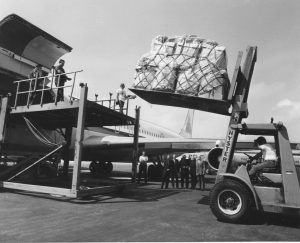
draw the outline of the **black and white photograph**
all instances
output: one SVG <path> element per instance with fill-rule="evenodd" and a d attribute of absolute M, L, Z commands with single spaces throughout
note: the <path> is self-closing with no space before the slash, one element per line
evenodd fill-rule
<path fill-rule="evenodd" d="M 300 0 L 44 0 L 0 0 L 0 242 L 277 242 L 300 242 Z"/>

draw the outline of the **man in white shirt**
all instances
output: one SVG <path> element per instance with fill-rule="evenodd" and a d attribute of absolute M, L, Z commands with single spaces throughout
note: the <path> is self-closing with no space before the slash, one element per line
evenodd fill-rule
<path fill-rule="evenodd" d="M 138 183 L 140 183 L 142 172 L 143 174 L 143 175 L 145 183 L 147 183 L 147 165 L 148 157 L 145 152 L 146 151 L 143 151 L 141 156 L 139 158 L 139 163 L 140 161 L 139 168 L 138 179 Z"/>
<path fill-rule="evenodd" d="M 252 176 L 258 171 L 264 169 L 262 168 L 271 167 L 276 167 L 277 159 L 277 157 L 275 149 L 269 144 L 267 144 L 266 139 L 263 137 L 261 136 L 254 140 L 255 145 L 260 149 L 261 149 L 262 157 L 262 162 L 252 166 L 252 167 L 249 171 L 249 175 Z"/>
<path fill-rule="evenodd" d="M 200 190 L 203 189 L 204 191 L 205 187 L 205 182 L 204 178 L 206 169 L 205 170 L 205 166 L 204 155 L 199 155 L 196 161 L 196 175 L 199 179 L 199 182 Z"/>
<path fill-rule="evenodd" d="M 120 111 L 123 115 L 123 110 L 126 99 L 133 99 L 137 97 L 134 95 L 126 95 L 125 84 L 123 83 L 121 83 L 120 87 L 117 91 L 116 102 L 117 105 L 119 105 Z"/>

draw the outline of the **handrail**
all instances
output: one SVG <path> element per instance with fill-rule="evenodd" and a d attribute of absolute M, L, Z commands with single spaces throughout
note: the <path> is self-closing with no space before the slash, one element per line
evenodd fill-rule
<path fill-rule="evenodd" d="M 16 109 L 18 100 L 19 100 L 19 95 L 24 94 L 28 94 L 26 105 L 28 108 L 31 104 L 31 99 L 35 92 L 41 92 L 41 96 L 39 104 L 41 106 L 43 106 L 44 95 L 46 91 L 57 90 L 62 89 L 71 88 L 71 92 L 69 96 L 69 101 L 71 105 L 77 97 L 73 97 L 74 87 L 77 75 L 77 73 L 84 71 L 80 70 L 81 71 L 69 72 L 61 74 L 55 74 L 44 76 L 37 78 L 31 78 L 20 80 L 12 82 L 17 85 L 14 107 L 12 108 Z M 116 99 L 112 99 L 112 93 L 109 93 L 110 99 L 97 100 L 98 95 L 96 94 L 96 98 L 95 102 L 99 104 L 115 111 L 119 111 L 127 116 L 129 108 L 129 99 L 131 98 L 125 100 L 125 102 L 122 112 L 120 108 L 117 108 Z M 69 75 L 73 74 L 72 84 L 68 85 L 59 86 L 56 82 L 62 75 Z M 28 83 L 29 86 L 28 90 L 20 91 L 22 83 Z M 58 98 L 58 92 L 54 92 L 54 99 L 53 103 L 57 106 Z M 46 84 L 47 80 L 50 82 Z"/>
<path fill-rule="evenodd" d="M 100 103 L 103 106 L 107 107 L 112 110 L 121 112 L 120 108 L 116 108 L 116 103 L 117 99 L 112 99 L 110 94 L 110 99 L 99 100 L 95 100 L 96 103 Z M 123 112 L 121 113 L 128 115 L 129 105 L 129 99 L 126 99 L 123 109 Z M 106 105 L 104 104 L 109 103 Z"/>
<path fill-rule="evenodd" d="M 82 70 L 78 70 L 80 71 L 69 72 L 61 74 L 55 74 L 39 77 L 20 80 L 15 81 L 12 83 L 17 84 L 17 87 L 15 101 L 14 108 L 18 107 L 17 106 L 18 99 L 20 94 L 28 94 L 26 106 L 27 105 L 28 108 L 31 104 L 30 103 L 30 98 L 32 98 L 33 93 L 37 92 L 41 92 L 41 98 L 40 103 L 41 107 L 43 104 L 43 100 L 45 91 L 52 90 L 56 90 L 60 89 L 71 88 L 70 101 L 71 104 L 73 101 L 72 96 L 73 98 L 74 87 L 77 73 L 84 71 Z M 73 81 L 71 85 L 67 85 L 59 86 L 60 85 L 55 83 L 62 75 L 71 75 L 69 74 L 73 74 L 73 79 L 70 79 Z M 28 83 L 29 87 L 29 89 L 25 91 L 20 91 L 20 84 L 23 83 Z M 58 100 L 58 94 L 56 93 L 55 92 L 54 103 L 57 104 Z M 46 80 L 50 80 L 50 87 L 46 85 Z M 38 82 L 42 83 L 42 88 L 38 87 Z M 54 87 L 53 82 L 55 85 L 57 87 Z"/>

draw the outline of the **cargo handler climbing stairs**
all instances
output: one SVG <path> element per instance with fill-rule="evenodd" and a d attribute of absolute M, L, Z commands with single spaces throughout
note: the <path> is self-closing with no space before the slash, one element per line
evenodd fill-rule
<path fill-rule="evenodd" d="M 50 85 L 45 86 L 46 77 L 41 77 L 42 85 L 38 89 L 36 84 L 37 80 L 31 79 L 16 81 L 16 92 L 12 95 L 3 96 L 1 100 L 0 125 L 0 148 L 1 155 L 15 156 L 21 153 L 16 147 L 10 155 L 8 152 L 9 137 L 5 137 L 10 128 L 9 134 L 14 133 L 14 126 L 22 124 L 26 122 L 34 121 L 44 129 L 55 132 L 59 129 L 64 129 L 63 138 L 60 142 L 54 143 L 44 138 L 44 142 L 51 145 L 49 150 L 39 151 L 38 155 L 28 155 L 29 151 L 22 161 L 4 171 L 0 171 L 0 187 L 19 190 L 41 193 L 46 193 L 60 195 L 72 198 L 76 198 L 105 192 L 114 186 L 118 187 L 120 185 L 92 187 L 90 188 L 82 187 L 80 175 L 81 167 L 81 161 L 83 150 L 84 127 L 110 126 L 121 125 L 135 125 L 135 119 L 110 108 L 91 101 L 87 100 L 88 88 L 86 84 L 80 83 L 80 99 L 73 99 L 73 94 L 75 78 L 77 72 L 73 72 L 73 84 L 62 87 L 57 87 L 62 89 L 67 88 L 71 88 L 71 95 L 70 99 L 63 101 L 58 101 L 53 82 L 56 77 L 52 77 Z M 71 188 L 46 186 L 33 184 L 19 180 L 20 176 L 26 173 L 39 164 L 58 155 L 64 157 L 64 172 L 67 176 L 70 157 L 70 149 L 72 130 L 75 126 L 76 132 L 73 173 L 72 174 Z M 33 93 L 37 94 L 38 100 L 30 101 Z M 22 141 L 25 146 L 27 141 Z M 26 136 L 20 138 L 26 140 Z M 52 95 L 48 94 L 52 91 Z M 43 140 L 42 136 L 39 140 Z M 26 128 L 27 130 L 31 127 Z"/>

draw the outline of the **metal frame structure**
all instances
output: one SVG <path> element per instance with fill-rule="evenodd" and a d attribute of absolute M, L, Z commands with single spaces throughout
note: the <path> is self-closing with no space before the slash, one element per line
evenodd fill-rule
<path fill-rule="evenodd" d="M 95 94 L 95 102 L 101 104 L 103 106 L 105 106 L 116 111 L 120 111 L 121 110 L 116 108 L 117 104 L 116 101 L 117 101 L 116 99 L 112 99 L 112 93 L 109 93 L 110 98 L 108 99 L 98 100 L 98 94 Z M 131 99 L 126 99 L 125 104 L 126 104 L 124 109 L 123 107 L 123 111 L 125 112 L 125 115 L 128 115 L 129 107 L 129 100 Z"/>
<path fill-rule="evenodd" d="M 48 90 L 53 89 L 53 80 L 58 77 L 52 76 L 51 88 L 45 87 L 45 83 L 46 77 L 43 77 L 43 89 L 36 89 L 37 80 L 31 79 L 16 81 L 17 85 L 17 90 L 15 98 L 14 107 L 10 108 L 8 102 L 9 97 L 2 97 L 0 117 L 0 148 L 2 148 L 3 139 L 5 135 L 5 130 L 8 114 L 11 122 L 18 122 L 19 117 L 24 115 L 33 116 L 37 119 L 41 119 L 46 116 L 45 121 L 41 123 L 51 129 L 58 127 L 66 127 L 66 132 L 65 137 L 66 143 L 59 146 L 43 157 L 8 179 L 0 182 L 0 187 L 5 188 L 28 191 L 33 192 L 54 194 L 68 197 L 75 198 L 97 194 L 125 186 L 123 182 L 112 186 L 106 186 L 90 188 L 84 188 L 80 187 L 80 179 L 81 161 L 83 145 L 83 136 L 85 126 L 98 126 L 98 122 L 102 120 L 106 115 L 110 117 L 112 121 L 108 118 L 104 119 L 103 125 L 138 125 L 135 119 L 121 113 L 87 100 L 88 88 L 86 84 L 81 83 L 80 98 L 75 100 L 70 98 L 70 102 L 57 102 L 57 95 L 54 102 L 45 104 L 43 102 L 43 94 Z M 67 174 L 69 162 L 69 148 L 71 141 L 72 127 L 77 127 L 76 134 L 74 157 L 74 161 L 71 188 L 62 188 L 12 182 L 10 180 L 29 169 L 31 167 L 61 149 L 64 149 L 63 156 L 65 161 L 64 166 L 64 172 Z M 30 83 L 34 82 L 34 91 L 42 92 L 41 101 L 37 104 L 30 104 L 28 97 L 26 103 L 21 106 L 18 105 L 18 95 L 30 94 L 32 91 L 29 84 L 29 91 L 20 91 L 19 88 L 22 82 Z M 73 83 L 74 84 L 62 87 L 57 87 L 55 89 L 72 87 L 71 96 L 72 98 L 76 74 L 77 72 L 73 72 L 74 76 Z M 70 112 L 73 116 L 65 117 L 60 122 L 61 112 Z M 49 119 L 52 115 L 59 118 L 57 120 L 53 119 Z M 134 142 L 138 143 L 138 138 L 137 136 Z"/>

